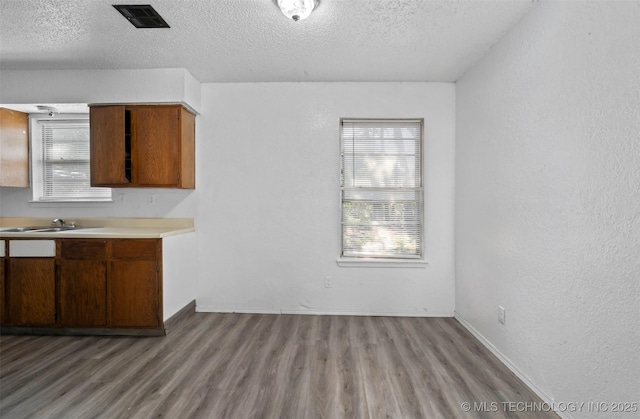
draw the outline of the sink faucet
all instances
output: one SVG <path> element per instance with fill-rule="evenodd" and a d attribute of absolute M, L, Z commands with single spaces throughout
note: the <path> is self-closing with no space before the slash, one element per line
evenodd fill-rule
<path fill-rule="evenodd" d="M 64 220 L 60 218 L 55 218 L 57 219 L 53 219 L 51 223 L 51 226 L 56 226 L 59 222 L 60 224 L 60 226 L 63 227 L 65 226 L 65 220 Z"/>

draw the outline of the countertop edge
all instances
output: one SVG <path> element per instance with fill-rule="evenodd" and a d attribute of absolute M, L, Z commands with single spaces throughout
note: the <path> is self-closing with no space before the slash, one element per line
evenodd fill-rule
<path fill-rule="evenodd" d="M 25 226 L 46 226 L 50 224 L 51 220 L 40 218 L 1 217 L 0 222 L 0 239 L 41 239 L 82 238 L 152 238 L 158 239 L 195 232 L 194 218 L 76 218 L 78 229 L 55 232 L 7 232 L 2 229 Z"/>
<path fill-rule="evenodd" d="M 157 229 L 131 228 L 113 229 L 115 228 L 89 228 L 69 231 L 44 233 L 4 232 L 0 231 L 0 239 L 67 239 L 110 238 L 114 239 L 121 238 L 130 238 L 134 239 L 151 238 L 155 238 L 160 239 L 188 233 L 194 232 L 196 228 L 188 228 L 157 231 Z"/>

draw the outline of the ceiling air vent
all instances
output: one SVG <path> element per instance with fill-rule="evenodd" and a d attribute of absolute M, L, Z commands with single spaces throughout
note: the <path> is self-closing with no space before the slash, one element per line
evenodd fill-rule
<path fill-rule="evenodd" d="M 138 4 L 134 5 L 113 5 L 123 16 L 137 28 L 168 28 L 170 27 L 162 17 L 155 11 L 151 5 L 143 5 Z"/>

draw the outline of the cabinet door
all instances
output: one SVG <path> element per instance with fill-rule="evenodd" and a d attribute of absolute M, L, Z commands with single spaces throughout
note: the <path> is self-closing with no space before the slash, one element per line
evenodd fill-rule
<path fill-rule="evenodd" d="M 29 187 L 29 157 L 28 124 L 28 114 L 4 108 L 0 108 L 0 187 Z"/>
<path fill-rule="evenodd" d="M 181 110 L 181 164 L 180 183 L 179 187 L 189 189 L 195 189 L 195 115 L 183 108 Z"/>
<path fill-rule="evenodd" d="M 55 324 L 55 258 L 28 258 L 9 258 L 5 280 L 7 288 L 8 314 L 7 323 L 19 326 L 51 326 Z"/>
<path fill-rule="evenodd" d="M 60 265 L 60 324 L 64 327 L 90 327 L 107 326 L 107 282 L 106 259 L 106 240 L 72 240 L 61 240 L 60 250 L 61 254 Z"/>
<path fill-rule="evenodd" d="M 109 289 L 110 323 L 111 327 L 144 327 L 155 328 L 160 327 L 162 318 L 160 284 L 160 240 L 152 239 L 123 239 L 111 241 L 111 259 L 109 263 Z"/>
<path fill-rule="evenodd" d="M 132 115 L 134 152 L 133 161 L 133 172 L 134 182 L 142 186 L 178 186 L 180 179 L 180 163 L 181 159 L 180 136 L 181 131 L 180 126 L 181 106 L 141 106 L 139 107 L 131 107 Z"/>
<path fill-rule="evenodd" d="M 5 277 L 5 259 L 3 256 L 0 260 L 0 327 L 5 325 L 6 312 Z M 4 243 L 1 239 L 2 246 L 4 246 Z"/>
<path fill-rule="evenodd" d="M 91 186 L 98 186 L 126 185 L 131 180 L 126 178 L 125 172 L 126 162 L 125 139 L 125 107 L 121 105 L 115 106 L 99 106 L 90 108 L 90 168 Z"/>

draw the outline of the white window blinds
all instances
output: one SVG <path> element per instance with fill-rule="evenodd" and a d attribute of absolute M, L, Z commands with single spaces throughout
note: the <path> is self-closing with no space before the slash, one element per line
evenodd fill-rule
<path fill-rule="evenodd" d="M 90 186 L 89 135 L 89 120 L 43 120 L 38 123 L 42 136 L 42 193 L 39 200 L 58 200 L 62 201 L 83 200 L 89 200 L 94 201 L 111 199 L 111 188 L 94 188 Z"/>
<path fill-rule="evenodd" d="M 422 120 L 342 120 L 341 143 L 342 165 L 341 171 L 342 195 L 342 257 L 417 258 L 422 257 L 422 222 L 423 218 L 422 201 Z"/>

